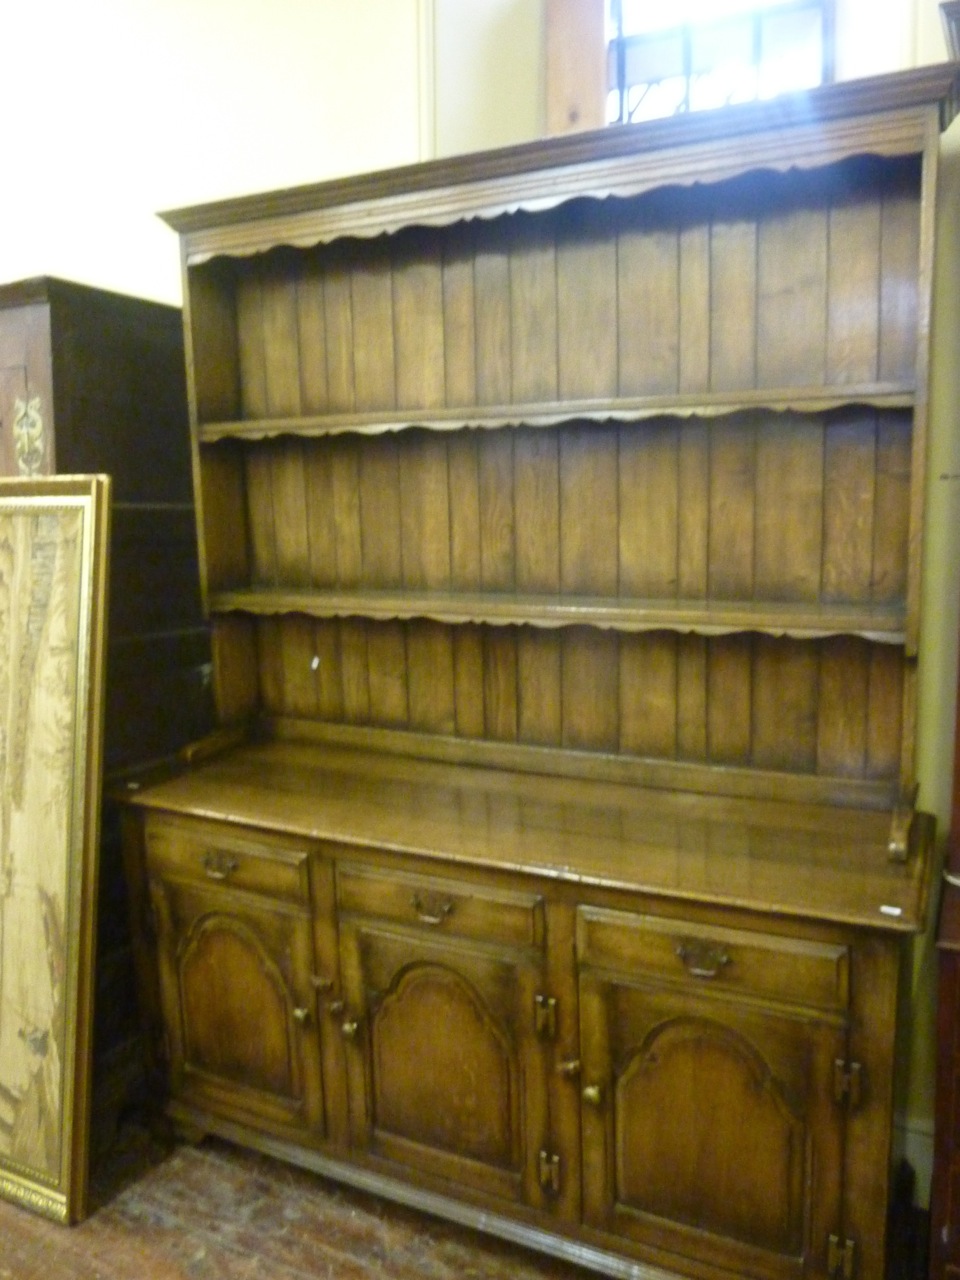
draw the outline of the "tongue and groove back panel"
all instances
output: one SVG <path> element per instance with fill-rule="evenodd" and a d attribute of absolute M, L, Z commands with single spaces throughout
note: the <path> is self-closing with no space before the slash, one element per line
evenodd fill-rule
<path fill-rule="evenodd" d="M 866 388 L 878 383 L 908 391 L 914 387 L 920 227 L 920 167 L 916 157 L 853 160 L 813 172 L 751 174 L 711 186 L 655 192 L 628 199 L 576 200 L 543 214 L 519 213 L 437 229 L 412 228 L 369 241 L 347 238 L 310 250 L 279 249 L 246 259 L 216 259 L 193 270 L 192 285 L 209 273 L 210 288 L 232 313 L 220 341 L 236 345 L 229 364 L 211 381 L 210 361 L 198 360 L 206 385 L 199 388 L 201 422 L 419 410 L 537 407 L 553 402 L 785 389 Z M 217 340 L 210 331 L 194 333 L 198 345 Z"/>
<path fill-rule="evenodd" d="M 889 804 L 911 780 L 919 515 L 917 463 L 918 310 L 925 285 L 919 156 L 852 158 L 817 170 L 748 173 L 722 182 L 518 213 L 236 258 L 216 257 L 190 270 L 208 595 L 213 611 L 222 715 L 298 719 L 677 763 L 677 784 L 734 786 L 730 767 L 819 778 L 832 793 Z"/>

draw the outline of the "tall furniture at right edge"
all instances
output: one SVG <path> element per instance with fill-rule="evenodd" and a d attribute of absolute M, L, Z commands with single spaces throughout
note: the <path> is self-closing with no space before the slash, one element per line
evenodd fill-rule
<path fill-rule="evenodd" d="M 930 1280 L 958 1280 L 960 1276 L 960 705 L 958 701 L 955 743 L 951 824 L 946 856 L 937 938 L 936 1092 L 934 1165 L 931 1199 L 930 1246 Z"/>
<path fill-rule="evenodd" d="M 580 135 L 169 214 L 181 238 L 201 562 L 221 734 L 176 775 L 129 790 L 123 827 L 144 1003 L 171 1116 L 422 1208 L 634 1280 L 800 1280 L 883 1276 L 899 969 L 903 942 L 926 924 L 932 820 L 915 806 L 914 755 L 934 212 L 939 134 L 957 108 L 958 70 L 942 67 L 823 88 L 794 98 Z"/>

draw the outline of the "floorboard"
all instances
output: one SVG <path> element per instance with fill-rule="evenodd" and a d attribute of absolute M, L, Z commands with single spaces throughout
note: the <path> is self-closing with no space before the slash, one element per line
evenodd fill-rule
<path fill-rule="evenodd" d="M 164 1141 L 137 1123 L 122 1125 L 115 1140 L 97 1162 L 92 1184 L 92 1212 L 86 1221 L 68 1230 L 0 1199 L 0 1280 L 586 1280 L 592 1273 L 334 1183 L 267 1157 L 210 1138 L 195 1146 Z M 915 1280 L 926 1272 L 925 1216 L 896 1203 L 891 1217 L 888 1280 Z"/>
<path fill-rule="evenodd" d="M 0 1280 L 508 1280 L 584 1280 L 588 1272 L 335 1184 L 266 1157 L 209 1138 L 197 1146 L 164 1144 L 136 1126 L 126 1127 L 94 1176 L 92 1214 L 82 1223 L 68 1230 L 0 1200 Z"/>

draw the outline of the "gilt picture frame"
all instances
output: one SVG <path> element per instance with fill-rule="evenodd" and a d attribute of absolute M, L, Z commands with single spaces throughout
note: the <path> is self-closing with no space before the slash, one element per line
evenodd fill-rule
<path fill-rule="evenodd" d="M 89 1149 L 94 954 L 101 787 L 110 480 L 104 475 L 0 480 L 0 1196 L 61 1222 L 74 1222 L 86 1213 Z"/>

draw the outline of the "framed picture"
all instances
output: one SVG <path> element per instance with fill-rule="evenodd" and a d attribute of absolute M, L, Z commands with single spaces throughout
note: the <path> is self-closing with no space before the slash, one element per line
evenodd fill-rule
<path fill-rule="evenodd" d="M 93 976 L 101 777 L 106 584 L 109 512 L 108 477 L 52 477 L 0 481 L 0 1195 L 65 1223 L 83 1216 L 86 1206 L 89 1134 Z"/>

